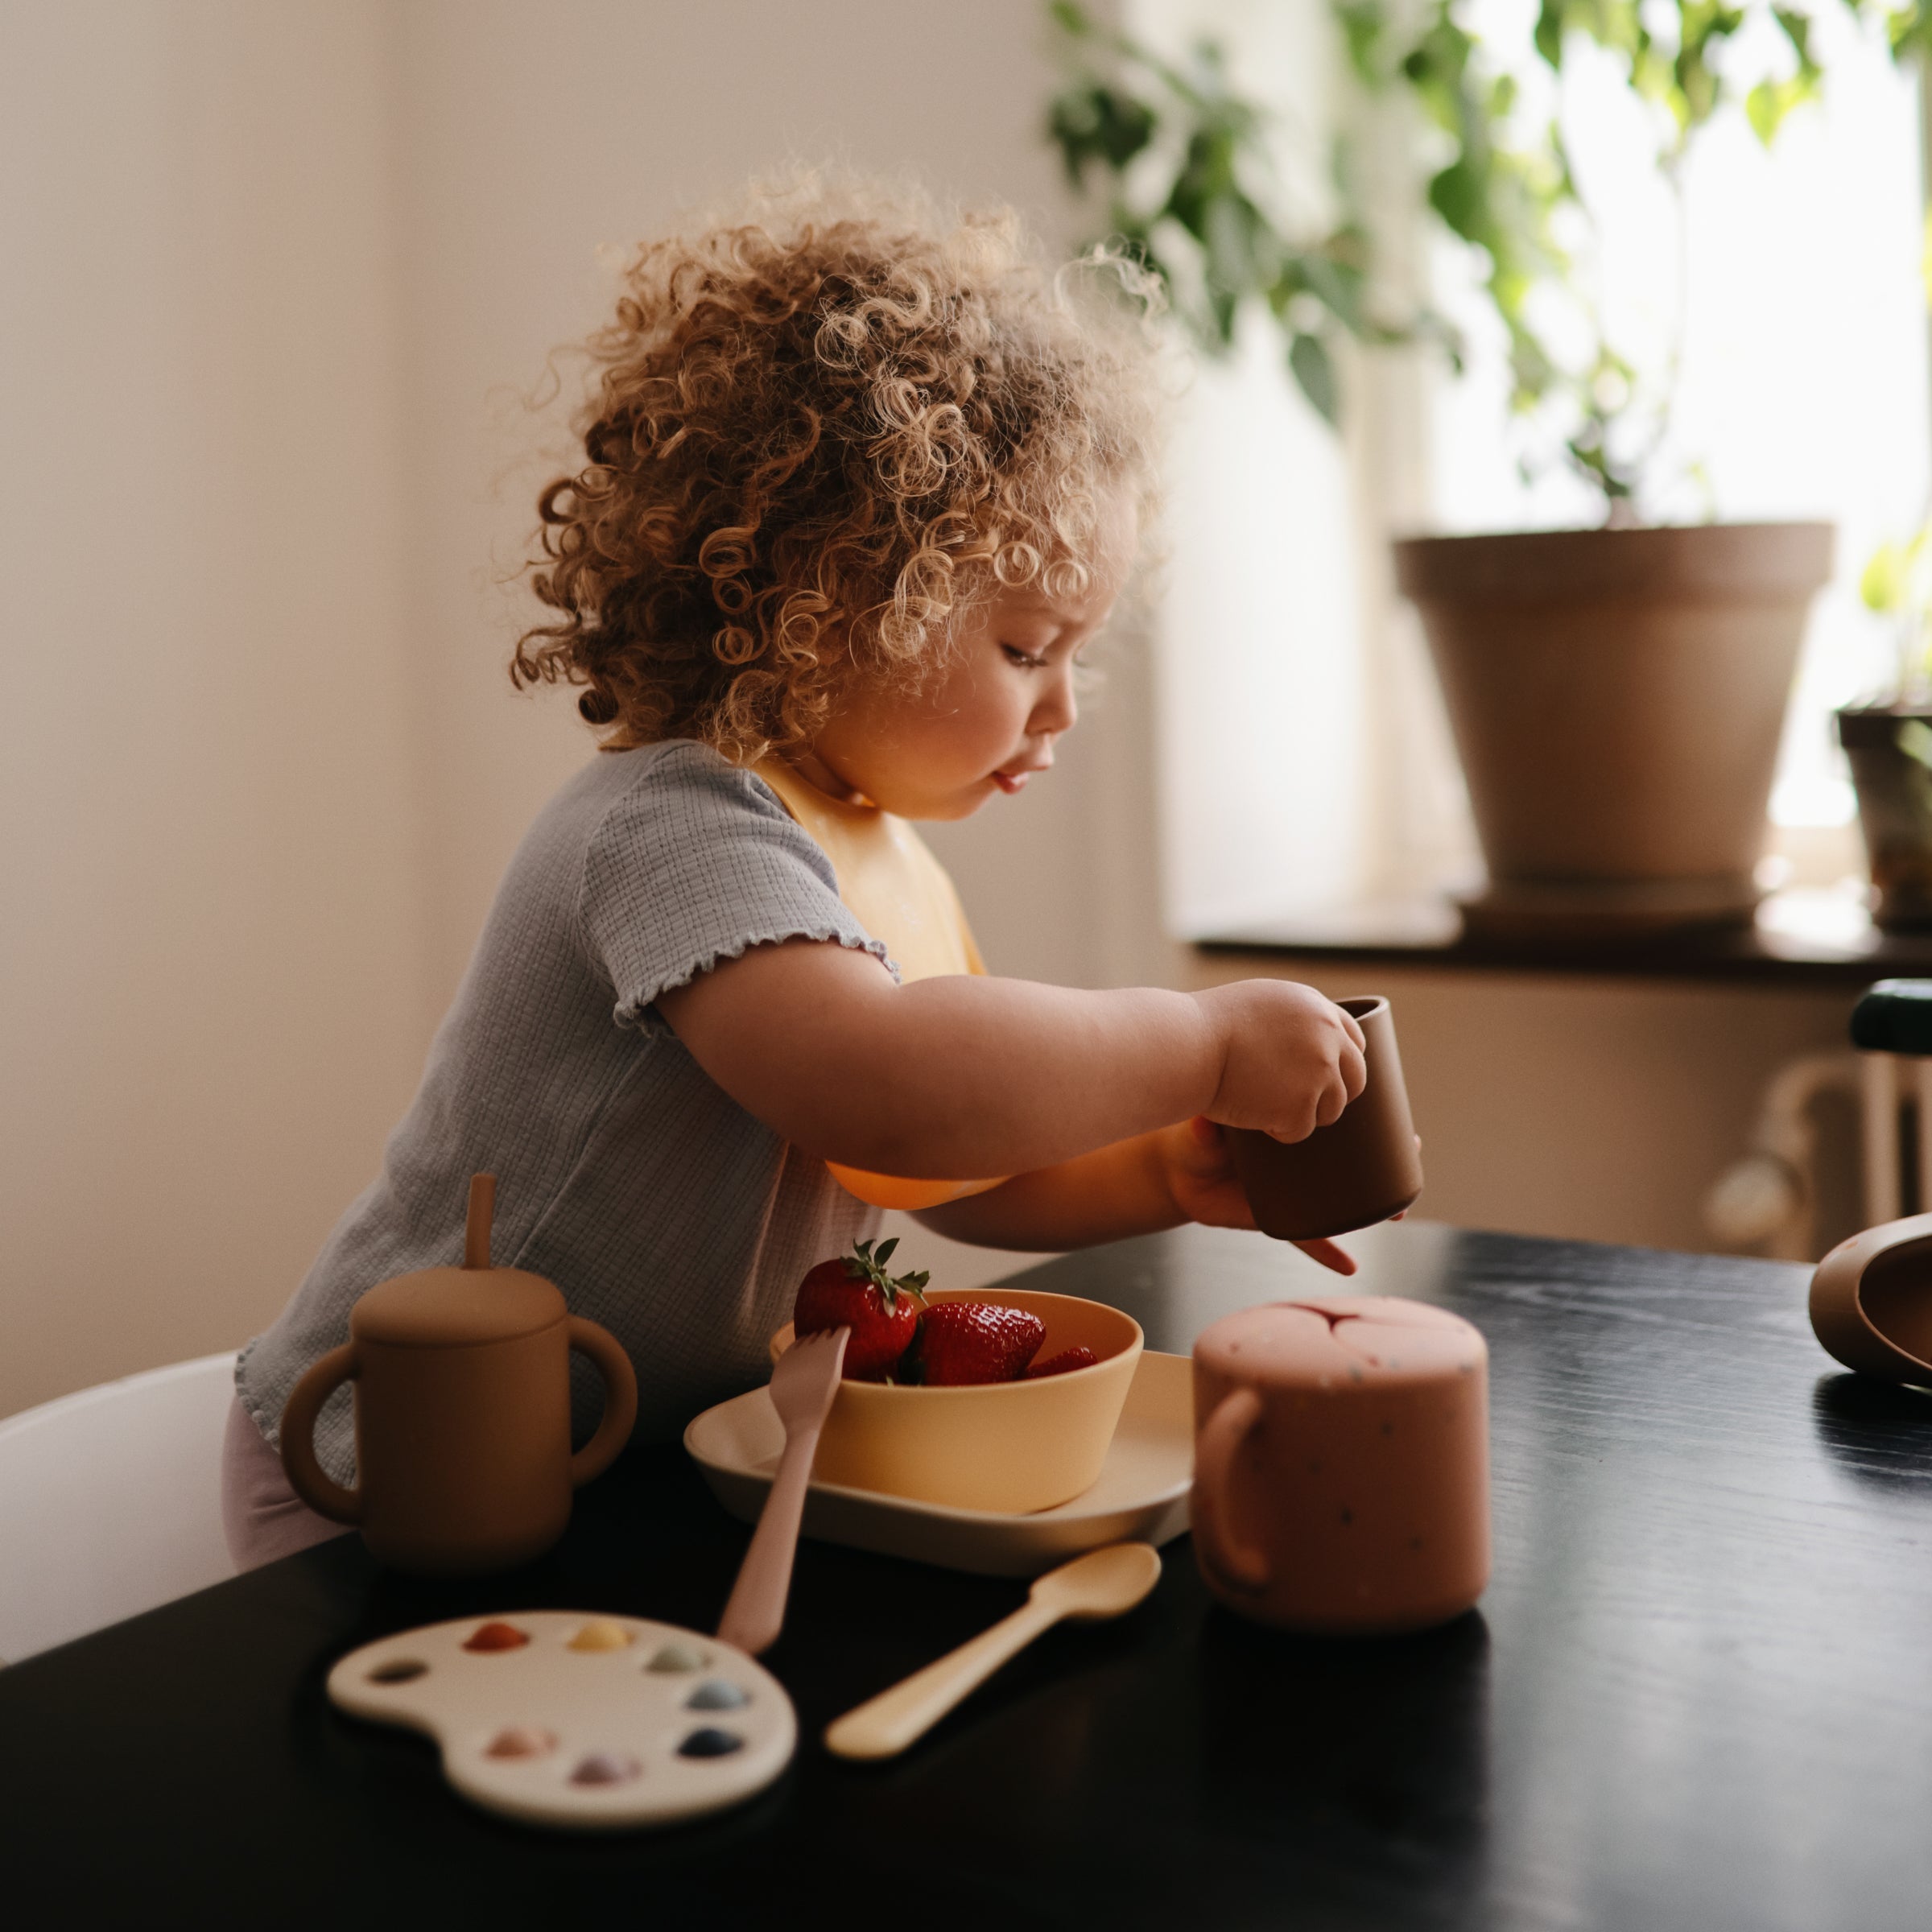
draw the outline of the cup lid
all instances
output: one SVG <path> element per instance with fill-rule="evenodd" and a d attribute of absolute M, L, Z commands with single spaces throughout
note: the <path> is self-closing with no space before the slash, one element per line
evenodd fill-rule
<path fill-rule="evenodd" d="M 1452 1311 L 1396 1296 L 1322 1294 L 1294 1302 L 1259 1305 L 1221 1318 L 1196 1337 L 1195 1358 L 1233 1380 L 1311 1384 L 1320 1387 L 1429 1381 L 1473 1371 L 1486 1361 L 1486 1345 L 1479 1329 Z"/>
<path fill-rule="evenodd" d="M 354 1338 L 378 1344 L 415 1347 L 469 1346 L 514 1340 L 541 1331 L 565 1319 L 568 1312 L 563 1294 L 550 1280 L 518 1269 L 440 1267 L 394 1278 L 365 1292 L 351 1311 L 349 1329 Z"/>

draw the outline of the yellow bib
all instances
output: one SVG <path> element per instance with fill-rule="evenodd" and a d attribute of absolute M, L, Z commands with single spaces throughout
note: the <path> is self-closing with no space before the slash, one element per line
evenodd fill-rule
<path fill-rule="evenodd" d="M 949 974 L 985 974 L 985 969 L 951 879 L 908 824 L 873 806 L 840 801 L 823 792 L 778 759 L 768 759 L 753 769 L 825 854 L 832 868 L 840 899 L 870 935 L 884 942 L 905 983 Z M 1001 1180 L 931 1181 L 876 1174 L 828 1162 L 828 1170 L 847 1191 L 870 1205 L 910 1211 L 933 1207 L 998 1186 Z"/>

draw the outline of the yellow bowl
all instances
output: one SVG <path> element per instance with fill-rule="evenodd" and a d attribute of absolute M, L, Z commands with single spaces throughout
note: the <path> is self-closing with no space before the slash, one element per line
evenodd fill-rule
<path fill-rule="evenodd" d="M 822 1435 L 813 1467 L 813 1480 L 969 1509 L 1023 1513 L 1054 1507 L 1084 1492 L 1100 1473 L 1143 1348 L 1140 1324 L 1118 1310 L 1085 1298 L 1015 1289 L 931 1291 L 927 1302 L 982 1301 L 1024 1310 L 1040 1318 L 1046 1329 L 1036 1363 L 1075 1346 L 1087 1346 L 1100 1359 L 1092 1366 L 1034 1381 L 935 1388 L 843 1381 Z M 789 1323 L 770 1341 L 774 1363 L 793 1340 Z"/>

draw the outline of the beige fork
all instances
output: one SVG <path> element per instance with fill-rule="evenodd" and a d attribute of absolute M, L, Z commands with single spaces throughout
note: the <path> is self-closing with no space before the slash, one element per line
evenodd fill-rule
<path fill-rule="evenodd" d="M 796 1338 L 776 1364 L 768 1392 L 786 1432 L 786 1446 L 716 1633 L 720 1639 L 755 1656 L 774 1643 L 782 1628 L 804 1502 L 819 1435 L 839 1389 L 849 1328 Z"/>

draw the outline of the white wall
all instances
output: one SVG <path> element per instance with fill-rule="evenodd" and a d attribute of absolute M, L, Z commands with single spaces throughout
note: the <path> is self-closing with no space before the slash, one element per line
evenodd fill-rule
<path fill-rule="evenodd" d="M 64 3 L 0 7 L 0 1413 L 91 1381 L 236 1342 L 285 1295 L 410 1092 L 420 1038 L 423 963 L 409 728 L 402 710 L 404 527 L 388 155 L 391 64 L 382 6 Z"/>
<path fill-rule="evenodd" d="M 0 887 L 0 1414 L 101 1377 L 237 1342 L 273 1316 L 337 1212 L 373 1171 L 515 839 L 589 742 L 567 698 L 514 696 L 502 669 L 525 603 L 498 584 L 533 526 L 540 427 L 521 408 L 551 351 L 601 318 L 609 283 L 598 258 L 762 168 L 826 155 L 971 199 L 1013 200 L 1051 225 L 1065 209 L 1038 126 L 1050 83 L 1034 0 L 984 0 L 966 32 L 954 6 L 891 0 L 720 0 L 701 8 L 635 0 L 288 0 L 0 1 L 0 625 L 9 678 L 0 730 L 6 834 Z M 1146 759 L 1091 725 L 1055 782 L 940 839 L 996 961 L 1023 975 L 1102 980 L 1154 883 L 1101 794 L 1120 786 L 1149 836 Z M 1119 687 L 1141 688 L 1130 647 Z"/>

